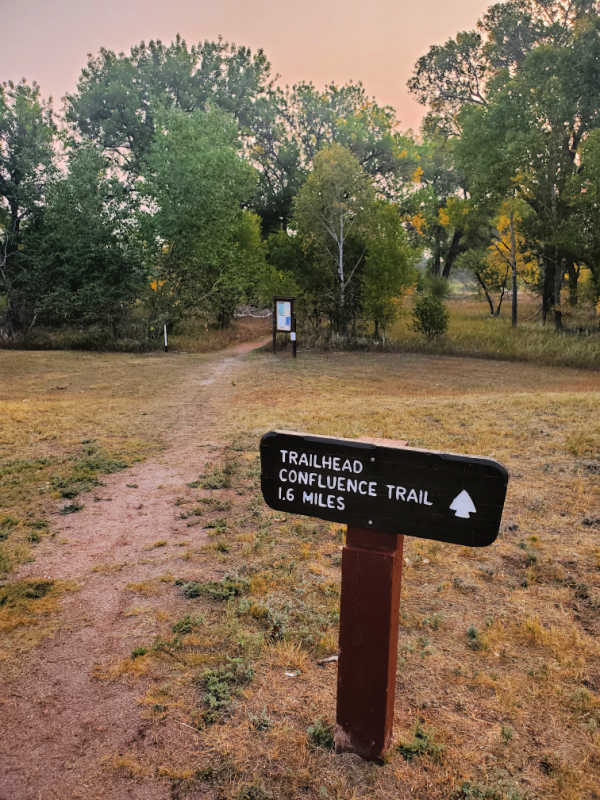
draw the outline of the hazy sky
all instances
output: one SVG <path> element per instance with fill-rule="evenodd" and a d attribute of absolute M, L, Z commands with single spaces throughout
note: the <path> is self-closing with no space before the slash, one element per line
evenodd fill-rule
<path fill-rule="evenodd" d="M 417 127 L 424 110 L 410 96 L 405 87 L 416 59 L 434 43 L 441 43 L 460 30 L 470 29 L 493 0 L 303 0 L 211 0 L 4 0 L 0 0 L 3 33 L 0 51 L 0 81 L 21 78 L 38 81 L 45 96 L 52 95 L 59 110 L 63 94 L 73 89 L 88 52 L 96 53 L 101 46 L 118 51 L 128 51 L 131 45 L 154 37 L 169 43 L 179 31 L 189 43 L 221 36 L 227 41 L 263 49 L 283 84 L 311 79 L 318 87 L 330 81 L 360 80 L 379 103 L 394 105 L 402 128 Z"/>

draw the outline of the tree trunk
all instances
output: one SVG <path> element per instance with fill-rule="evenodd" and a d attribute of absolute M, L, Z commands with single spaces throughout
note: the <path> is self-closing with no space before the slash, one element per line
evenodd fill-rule
<path fill-rule="evenodd" d="M 494 314 L 495 317 L 498 317 L 500 313 L 502 304 L 506 290 L 506 287 L 508 276 L 509 267 L 507 266 L 503 282 L 501 289 L 501 292 L 497 308 Z"/>
<path fill-rule="evenodd" d="M 552 303 L 554 287 L 554 270 L 555 266 L 552 260 L 545 252 L 542 257 L 544 276 L 542 300 L 542 319 L 544 324 L 546 323 L 548 315 L 552 307 Z"/>
<path fill-rule="evenodd" d="M 516 241 L 514 221 L 514 213 L 511 209 L 510 218 L 510 235 L 511 247 L 510 262 L 512 277 L 512 298 L 511 321 L 512 328 L 517 328 L 517 264 Z"/>
<path fill-rule="evenodd" d="M 450 274 L 451 269 L 456 259 L 464 249 L 460 242 L 463 235 L 463 231 L 457 228 L 454 232 L 450 246 L 445 259 L 442 275 L 444 278 L 448 279 Z"/>
<path fill-rule="evenodd" d="M 339 286 L 339 296 L 337 328 L 339 333 L 345 334 L 346 329 L 345 310 L 345 284 L 344 261 L 344 218 L 343 213 L 340 216 L 340 224 L 338 244 L 338 261 L 337 270 Z"/>
<path fill-rule="evenodd" d="M 475 272 L 476 277 L 482 288 L 490 308 L 490 315 L 494 317 L 494 309 L 493 302 L 490 296 L 486 285 L 481 276 L 479 272 Z"/>

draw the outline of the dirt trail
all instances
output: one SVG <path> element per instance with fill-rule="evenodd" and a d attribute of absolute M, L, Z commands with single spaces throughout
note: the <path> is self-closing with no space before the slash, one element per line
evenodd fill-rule
<path fill-rule="evenodd" d="M 216 355 L 182 387 L 175 414 L 169 425 L 169 447 L 157 458 L 103 479 L 103 486 L 80 498 L 85 507 L 77 514 L 52 519 L 58 536 L 38 549 L 36 561 L 23 567 L 18 577 L 45 576 L 76 581 L 80 588 L 62 600 L 58 632 L 29 654 L 18 676 L 9 678 L 0 689 L 0 800 L 137 799 L 171 798 L 169 785 L 151 775 L 132 775 L 130 770 L 114 770 L 120 755 L 139 746 L 161 753 L 174 752 L 193 754 L 197 734 L 171 719 L 159 727 L 143 719 L 139 703 L 140 684 L 96 679 L 95 672 L 130 656 L 133 647 L 150 644 L 158 632 L 155 614 L 130 612 L 134 606 L 146 612 L 161 608 L 161 577 L 177 569 L 177 577 L 198 579 L 198 568 L 183 560 L 182 539 L 193 540 L 194 548 L 203 543 L 205 535 L 185 526 L 174 500 L 192 492 L 185 484 L 194 480 L 220 451 L 221 444 L 212 438 L 219 390 L 225 391 L 243 354 L 266 343 L 262 341 L 238 345 Z M 180 609 L 169 607 L 172 614 L 186 613 L 183 601 Z M 145 589 L 131 590 L 131 584 L 143 584 Z"/>

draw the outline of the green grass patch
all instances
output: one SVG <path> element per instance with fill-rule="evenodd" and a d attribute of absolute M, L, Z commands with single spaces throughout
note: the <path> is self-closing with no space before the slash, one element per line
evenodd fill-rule
<path fill-rule="evenodd" d="M 183 595 L 190 599 L 202 596 L 216 600 L 225 601 L 243 594 L 248 591 L 249 585 L 249 581 L 238 576 L 227 576 L 220 581 L 215 581 L 203 583 L 193 581 L 184 583 L 181 590 Z"/>
<path fill-rule="evenodd" d="M 254 677 L 254 669 L 241 658 L 229 658 L 226 664 L 218 668 L 205 671 L 201 676 L 198 681 L 204 691 L 202 697 L 205 708 L 202 718 L 205 724 L 212 724 L 223 718 L 229 710 L 236 695 L 241 687 L 248 685 Z"/>
<path fill-rule="evenodd" d="M 307 738 L 310 745 L 314 748 L 329 751 L 333 750 L 334 746 L 334 734 L 333 725 L 320 719 L 312 723 L 307 729 Z"/>
<path fill-rule="evenodd" d="M 70 465 L 70 470 L 65 474 L 53 476 L 51 480 L 51 486 L 62 498 L 73 499 L 81 493 L 86 492 L 100 484 L 99 475 L 110 474 L 126 469 L 129 465 L 125 460 L 111 456 L 93 444 L 87 444 L 81 456 L 75 458 Z"/>
<path fill-rule="evenodd" d="M 426 756 L 430 757 L 433 761 L 437 762 L 441 761 L 444 750 L 443 746 L 435 742 L 433 733 L 424 729 L 420 723 L 416 723 L 413 730 L 412 739 L 403 741 L 396 746 L 396 750 L 400 753 L 405 760 L 410 761 L 415 758 Z"/>
<path fill-rule="evenodd" d="M 14 607 L 24 600 L 36 600 L 45 597 L 54 585 L 54 581 L 43 579 L 41 580 L 26 580 L 14 582 L 6 585 L 0 588 L 0 606 Z"/>

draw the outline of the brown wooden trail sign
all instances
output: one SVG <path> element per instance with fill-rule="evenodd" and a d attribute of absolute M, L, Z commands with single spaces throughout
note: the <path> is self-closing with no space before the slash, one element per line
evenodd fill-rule
<path fill-rule="evenodd" d="M 403 534 L 480 548 L 492 543 L 498 535 L 509 475 L 503 466 L 490 459 L 411 449 L 382 441 L 338 439 L 286 431 L 272 431 L 261 439 L 261 486 L 265 502 L 274 509 L 348 524 L 346 544 L 343 549 L 337 698 L 336 751 L 352 751 L 369 760 L 380 760 L 391 741 L 395 686 L 402 561 Z"/>

